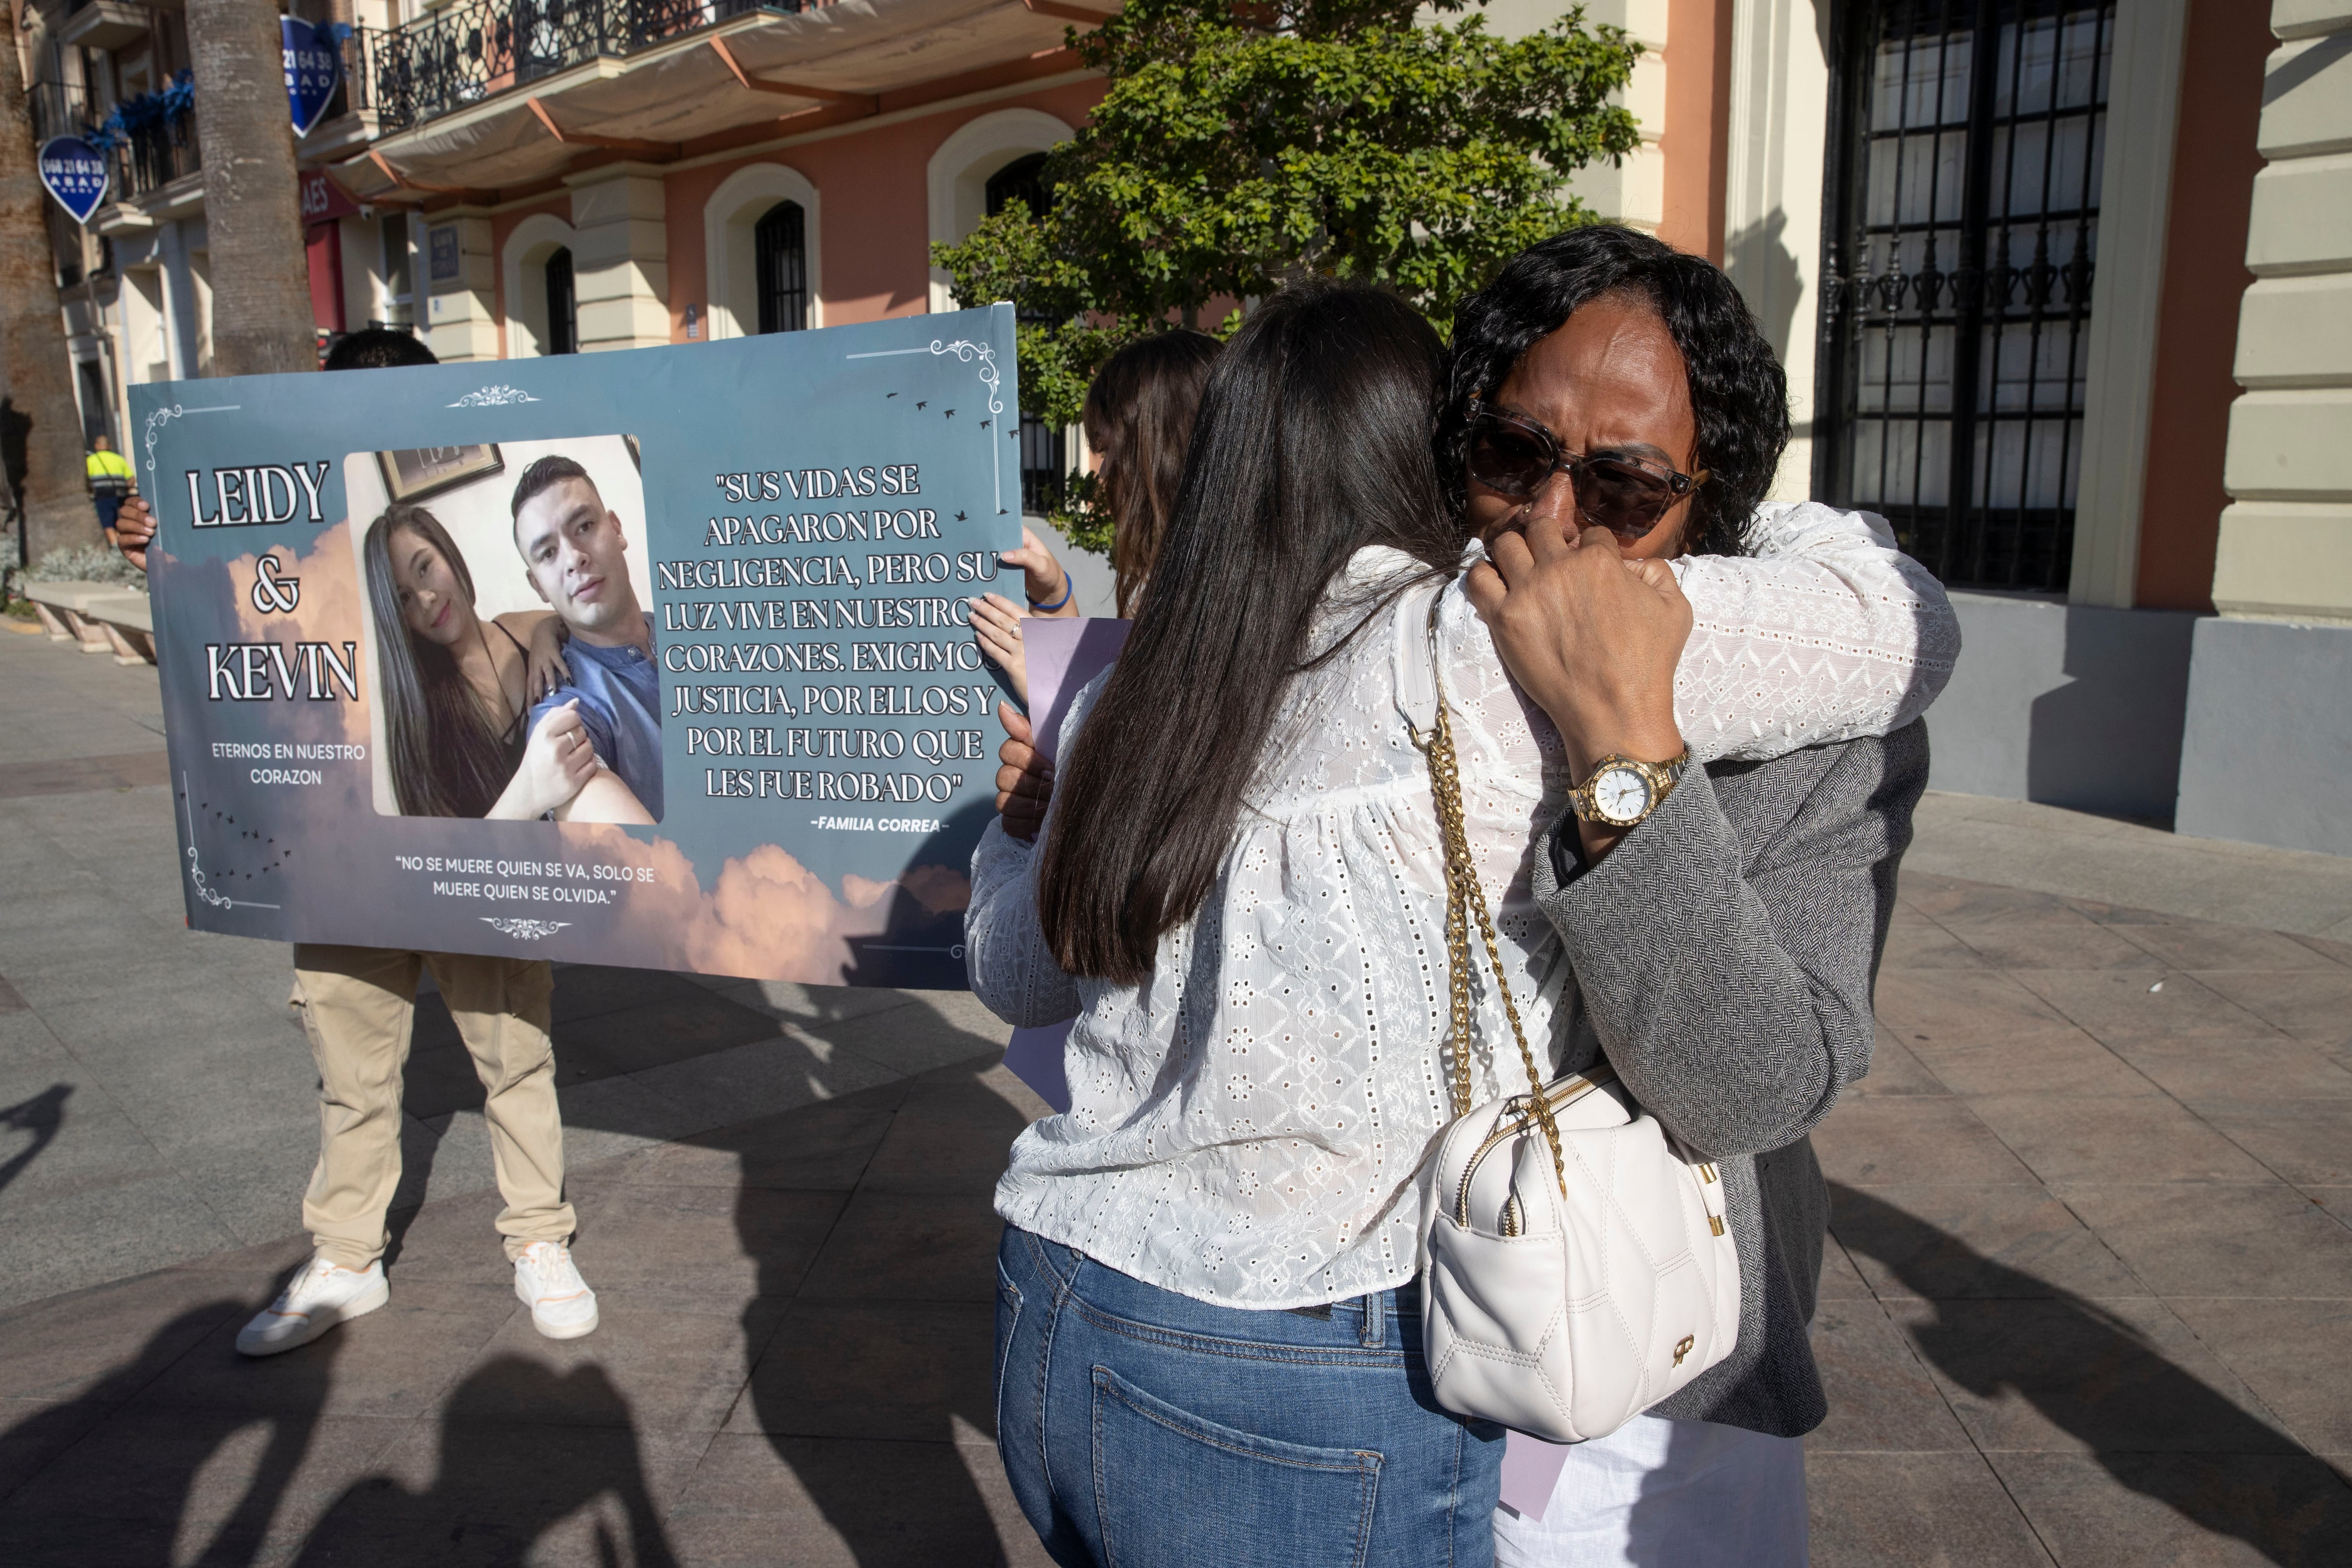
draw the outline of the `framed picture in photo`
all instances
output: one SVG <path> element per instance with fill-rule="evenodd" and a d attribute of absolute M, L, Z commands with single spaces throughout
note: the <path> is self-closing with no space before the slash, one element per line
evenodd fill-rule
<path fill-rule="evenodd" d="M 504 464 L 497 444 L 428 447 L 377 452 L 389 499 L 396 502 L 415 502 L 464 482 L 501 469 Z"/>

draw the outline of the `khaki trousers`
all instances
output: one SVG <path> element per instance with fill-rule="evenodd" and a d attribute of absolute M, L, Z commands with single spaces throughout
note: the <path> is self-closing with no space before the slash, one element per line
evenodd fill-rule
<path fill-rule="evenodd" d="M 563 1199 L 562 1135 L 550 1036 L 551 971 L 548 963 L 491 957 L 298 943 L 292 1005 L 303 1021 L 320 1078 L 320 1152 L 303 1205 L 304 1222 L 319 1252 L 341 1267 L 362 1270 L 381 1257 L 389 1240 L 385 1219 L 400 1177 L 403 1073 L 412 1041 L 415 997 L 423 967 L 429 966 L 483 1082 L 497 1183 L 507 1205 L 496 1223 L 510 1259 L 533 1242 L 567 1240 L 576 1227 L 575 1211 Z"/>

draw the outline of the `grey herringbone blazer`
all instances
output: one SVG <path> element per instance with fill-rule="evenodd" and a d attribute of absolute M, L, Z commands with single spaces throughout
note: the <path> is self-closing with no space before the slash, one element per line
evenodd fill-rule
<path fill-rule="evenodd" d="M 1575 976 L 1563 1004 L 1564 1069 L 1581 1068 L 1603 1053 L 1644 1108 L 1721 1169 L 1742 1276 L 1741 1325 L 1734 1354 L 1649 1413 L 1796 1436 L 1820 1425 L 1827 1407 L 1808 1340 L 1828 1221 L 1828 1195 L 1807 1135 L 1847 1086 L 1868 1071 L 1874 1038 L 1872 990 L 1894 903 L 1895 874 L 1929 766 L 1925 724 L 1917 721 L 1891 736 L 1808 749 L 1766 763 L 1721 763 L 1691 772 L 1653 816 L 1594 867 L 1585 867 L 1570 819 L 1536 858 L 1535 897 L 1561 935 Z"/>

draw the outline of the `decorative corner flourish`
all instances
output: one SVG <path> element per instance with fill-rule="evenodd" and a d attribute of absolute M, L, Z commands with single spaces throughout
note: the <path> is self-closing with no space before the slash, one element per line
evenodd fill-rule
<path fill-rule="evenodd" d="M 143 437 L 147 469 L 148 493 L 157 495 L 154 448 L 159 429 L 172 419 L 183 416 L 184 410 L 180 405 L 176 404 L 151 411 L 147 418 Z"/>
<path fill-rule="evenodd" d="M 1003 412 L 1003 405 L 999 395 L 1002 377 L 996 363 L 993 345 L 960 340 L 950 342 L 932 339 L 929 351 L 935 356 L 951 354 L 966 363 L 979 362 L 979 378 L 986 388 L 988 407 L 992 418 L 1000 418 Z M 992 482 L 994 492 L 1001 502 L 1003 499 L 1002 445 L 991 440 Z M 997 509 L 997 516 L 1008 515 L 1008 509 L 1000 504 Z"/>
<path fill-rule="evenodd" d="M 194 822 L 191 786 L 184 770 L 181 790 L 184 814 L 188 825 L 188 847 L 186 853 L 190 879 L 198 898 L 212 908 L 233 910 L 239 907 L 276 910 L 283 907 L 277 904 L 235 899 L 212 888 L 200 863 Z"/>
<path fill-rule="evenodd" d="M 560 922 L 524 919 L 483 916 L 478 918 L 502 934 L 526 941 L 538 941 L 566 928 L 571 922 Z"/>
<path fill-rule="evenodd" d="M 961 362 L 971 363 L 977 360 L 980 365 L 979 378 L 988 389 L 989 407 L 992 416 L 1002 414 L 1003 406 L 999 396 L 1002 377 L 996 364 L 993 345 L 960 340 L 950 343 L 934 339 L 929 348 L 933 355 L 955 354 Z"/>
<path fill-rule="evenodd" d="M 467 394 L 446 406 L 453 408 L 498 406 L 541 401 L 523 390 L 508 384 L 500 384 L 487 386 Z"/>

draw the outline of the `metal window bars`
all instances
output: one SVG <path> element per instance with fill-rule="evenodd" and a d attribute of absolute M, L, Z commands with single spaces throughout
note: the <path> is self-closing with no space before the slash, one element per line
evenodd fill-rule
<path fill-rule="evenodd" d="M 1904 547 L 1950 584 L 2063 593 L 2070 571 L 2087 369 L 2087 340 L 2115 16 L 2115 0 L 1857 0 L 1843 7 L 1832 129 L 1832 216 L 1823 282 L 1822 425 L 1816 457 L 1820 494 L 1887 516 Z"/>
<path fill-rule="evenodd" d="M 347 59 L 363 86 L 357 96 L 376 111 L 379 126 L 387 131 L 403 129 L 604 56 L 620 56 L 758 10 L 798 12 L 803 0 L 462 0 L 393 29 L 362 29 Z"/>
<path fill-rule="evenodd" d="M 64 134 L 95 139 L 110 164 L 110 203 L 142 196 L 201 168 L 201 152 L 195 110 L 183 100 L 159 92 L 141 95 L 118 104 L 107 114 L 98 113 L 83 85 L 46 81 L 34 83 L 27 90 L 37 144 Z M 100 125 L 110 118 L 120 120 L 120 129 L 110 135 Z"/>

